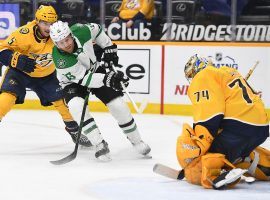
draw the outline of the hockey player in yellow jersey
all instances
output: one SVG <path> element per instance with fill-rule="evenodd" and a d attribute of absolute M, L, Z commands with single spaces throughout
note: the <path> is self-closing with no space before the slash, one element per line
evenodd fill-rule
<path fill-rule="evenodd" d="M 236 69 L 231 68 L 224 66 L 216 68 L 209 59 L 194 55 L 189 60 L 185 66 L 185 76 L 190 82 L 190 86 L 188 90 L 188 96 L 192 102 L 194 124 L 193 122 L 193 128 L 187 124 L 183 125 L 182 133 L 177 140 L 177 146 L 176 150 L 179 163 L 184 170 L 186 179 L 191 183 L 201 185 L 207 188 L 213 188 L 218 189 L 233 186 L 237 183 L 244 172 L 260 180 L 270 180 L 270 151 L 258 146 L 264 142 L 269 135 L 269 120 L 262 101 L 245 80 Z"/>
<path fill-rule="evenodd" d="M 73 119 L 67 107 L 64 103 L 62 89 L 59 84 L 56 74 L 55 67 L 52 58 L 52 53 L 53 43 L 49 36 L 49 26 L 57 20 L 57 14 L 52 6 L 41 5 L 35 13 L 35 20 L 32 21 L 16 30 L 5 40 L 0 45 L 0 62 L 7 66 L 7 69 L 0 85 L 0 122 L 15 104 L 23 104 L 26 93 L 26 88 L 32 89 L 38 96 L 43 106 L 48 106 L 53 104 L 62 117 L 66 126 L 66 129 L 74 141 L 76 140 L 76 134 L 78 130 L 78 124 Z M 83 145 L 88 146 L 91 144 L 83 134 L 79 141 Z"/>
<path fill-rule="evenodd" d="M 134 27 L 132 28 L 137 28 L 139 27 L 139 23 L 144 22 L 144 23 L 151 20 L 154 14 L 154 1 L 152 0 L 123 0 L 121 5 L 119 9 L 119 13 L 118 16 L 114 17 L 112 21 L 112 24 L 116 22 L 121 23 L 122 21 L 127 23 L 127 28 Z"/>

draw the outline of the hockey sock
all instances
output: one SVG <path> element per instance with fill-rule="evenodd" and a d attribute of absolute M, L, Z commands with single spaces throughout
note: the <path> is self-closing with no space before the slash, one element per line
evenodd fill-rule
<path fill-rule="evenodd" d="M 131 142 L 132 144 L 136 144 L 140 142 L 141 140 L 141 138 L 134 119 L 132 116 L 130 111 L 127 105 L 121 97 L 117 97 L 119 98 L 114 99 L 107 104 L 107 106 L 110 112 L 117 121 L 119 125 L 119 126 Z"/>
<path fill-rule="evenodd" d="M 83 125 L 82 130 L 85 135 L 86 135 L 93 145 L 100 144 L 103 139 L 97 126 L 95 121 L 89 112 L 88 106 L 87 106 Z M 84 99 L 79 97 L 73 97 L 68 103 L 69 108 L 72 115 L 74 119 L 78 122 L 79 122 L 81 117 L 83 105 L 84 103 Z"/>
<path fill-rule="evenodd" d="M 59 99 L 61 100 L 58 100 L 54 102 L 52 102 L 52 103 L 57 111 L 59 112 L 62 117 L 63 120 L 66 121 L 72 121 L 73 119 L 70 113 L 68 108 L 65 104 L 63 100 L 64 99 Z"/>
<path fill-rule="evenodd" d="M 16 96 L 12 94 L 4 92 L 0 94 L 0 122 L 1 120 L 12 108 L 15 104 L 16 100 Z"/>

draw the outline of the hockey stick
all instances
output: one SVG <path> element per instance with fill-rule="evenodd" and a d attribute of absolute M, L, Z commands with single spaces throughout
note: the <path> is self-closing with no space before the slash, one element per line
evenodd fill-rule
<path fill-rule="evenodd" d="M 162 164 L 156 163 L 158 164 L 155 164 L 153 168 L 153 172 L 154 172 L 160 175 L 176 180 L 182 180 L 184 177 L 184 171 L 183 169 L 181 170 L 180 171 L 169 167 Z"/>
<path fill-rule="evenodd" d="M 76 140 L 76 144 L 74 150 L 71 154 L 66 157 L 63 158 L 59 160 L 51 161 L 50 162 L 55 165 L 60 165 L 65 164 L 69 162 L 70 162 L 76 158 L 78 150 L 79 143 L 79 139 L 81 135 L 83 125 L 84 121 L 85 114 L 86 112 L 86 108 L 88 104 L 89 94 L 90 93 L 88 93 L 85 98 L 84 102 L 83 109 L 81 117 L 79 126 L 78 133 Z"/>
<path fill-rule="evenodd" d="M 144 112 L 142 111 L 144 111 L 146 107 L 148 102 L 146 101 L 148 100 L 143 100 L 142 103 L 141 102 L 139 109 L 135 102 L 130 95 L 130 94 L 127 89 L 123 83 L 122 81 L 121 83 L 121 87 L 122 85 L 123 90 L 127 95 L 133 106 L 137 113 L 140 114 Z M 113 64 L 111 65 L 114 72 L 117 73 L 117 71 L 114 65 Z"/>
<path fill-rule="evenodd" d="M 154 172 L 165 177 L 170 178 L 176 180 L 180 180 L 184 179 L 184 171 L 183 169 L 181 170 L 180 171 L 158 163 L 159 164 L 155 164 L 153 168 L 153 172 Z M 244 176 L 242 173 L 241 178 L 247 183 L 252 183 L 256 180 L 255 179 L 254 177 L 250 177 Z"/>
<path fill-rule="evenodd" d="M 245 77 L 246 82 L 250 77 L 255 69 L 259 63 L 259 61 L 256 61 L 255 65 L 250 69 L 248 73 Z"/>

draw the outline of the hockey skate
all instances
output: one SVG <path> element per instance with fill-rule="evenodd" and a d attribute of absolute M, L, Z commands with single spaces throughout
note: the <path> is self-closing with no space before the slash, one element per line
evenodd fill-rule
<path fill-rule="evenodd" d="M 111 158 L 109 152 L 110 154 L 110 151 L 108 147 L 108 143 L 104 140 L 102 140 L 102 142 L 97 145 L 96 146 L 96 150 L 95 157 L 99 160 L 105 162 L 111 161 Z"/>
<path fill-rule="evenodd" d="M 213 180 L 212 185 L 214 189 L 224 189 L 228 186 L 235 184 L 239 181 L 240 181 L 242 175 L 248 171 L 249 170 L 245 170 L 238 168 L 234 168 L 236 169 L 231 169 L 233 170 L 223 172 L 222 174 L 215 179 Z"/>
<path fill-rule="evenodd" d="M 150 154 L 149 154 L 151 150 L 151 149 L 148 144 L 144 143 L 141 138 L 138 132 L 131 132 L 133 133 L 129 133 L 127 136 L 128 139 L 134 147 L 137 152 L 142 155 L 146 157 L 147 158 L 152 158 Z"/>
<path fill-rule="evenodd" d="M 134 147 L 138 153 L 144 155 L 142 156 L 147 156 L 151 157 L 149 154 L 151 150 L 151 149 L 148 144 L 147 144 L 142 141 L 138 142 L 140 143 L 133 144 Z"/>
<path fill-rule="evenodd" d="M 79 140 L 79 144 L 85 147 L 90 147 L 94 146 L 92 144 L 85 135 L 81 134 Z M 74 143 L 76 143 L 78 133 L 69 132 L 70 135 Z"/>

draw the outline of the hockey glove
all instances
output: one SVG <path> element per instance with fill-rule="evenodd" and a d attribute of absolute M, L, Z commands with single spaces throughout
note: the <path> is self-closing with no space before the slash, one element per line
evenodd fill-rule
<path fill-rule="evenodd" d="M 76 121 L 64 121 L 65 125 L 66 125 L 65 129 L 70 135 L 74 143 L 76 143 L 77 140 L 79 127 Z M 81 134 L 79 140 L 79 144 L 83 146 L 88 147 L 92 146 L 91 142 L 88 139 L 85 135 Z"/>
<path fill-rule="evenodd" d="M 105 67 L 106 67 L 110 68 L 111 66 L 111 61 L 114 65 L 118 65 L 119 56 L 118 58 L 117 53 L 117 45 L 115 44 L 112 45 L 104 48 L 104 59 L 103 57 Z"/>
<path fill-rule="evenodd" d="M 122 91 L 123 89 L 121 83 L 123 83 L 125 87 L 127 87 L 129 83 L 129 78 L 125 76 L 124 77 L 124 73 L 120 71 L 116 71 L 118 72 L 116 73 L 112 71 L 111 71 L 109 72 L 105 75 L 105 76 L 103 80 L 104 85 L 108 87 L 110 87 L 117 91 L 121 90 Z"/>
<path fill-rule="evenodd" d="M 29 73 L 34 72 L 35 68 L 36 68 L 35 65 L 36 64 L 34 59 L 29 58 L 29 57 L 18 52 L 14 52 L 12 55 L 11 61 L 10 62 L 10 66 L 24 72 Z"/>
<path fill-rule="evenodd" d="M 97 61 L 100 62 L 102 61 L 102 58 L 104 51 L 101 47 L 95 44 L 93 47 L 94 47 L 94 51 Z"/>

